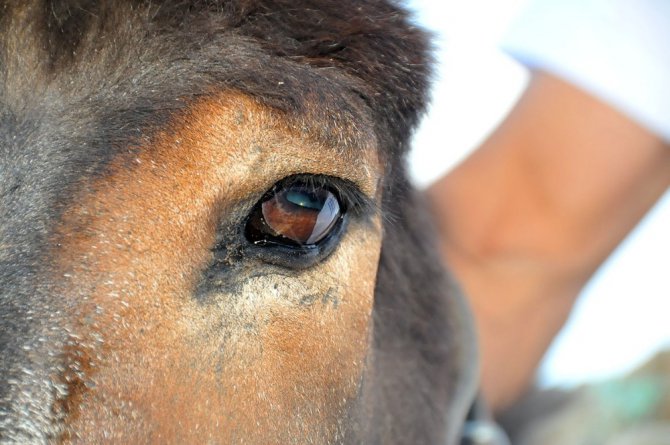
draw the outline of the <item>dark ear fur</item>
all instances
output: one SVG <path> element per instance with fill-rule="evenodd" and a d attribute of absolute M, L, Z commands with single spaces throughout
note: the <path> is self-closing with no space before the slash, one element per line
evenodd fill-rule
<path fill-rule="evenodd" d="M 316 67 L 335 67 L 362 80 L 367 89 L 359 92 L 366 100 L 371 110 L 378 115 L 375 121 L 382 125 L 380 135 L 390 135 L 395 150 L 404 148 L 408 137 L 425 108 L 430 70 L 430 59 L 427 35 L 419 29 L 409 24 L 406 12 L 391 2 L 383 0 L 359 1 L 323 0 L 275 0 L 249 1 L 240 2 L 247 13 L 240 16 L 240 29 L 259 39 L 268 48 L 277 54 L 299 58 Z"/>

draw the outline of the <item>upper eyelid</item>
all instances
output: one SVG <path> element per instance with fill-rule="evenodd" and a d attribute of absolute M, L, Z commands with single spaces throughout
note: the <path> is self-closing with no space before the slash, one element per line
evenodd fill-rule
<path fill-rule="evenodd" d="M 272 190 L 279 186 L 288 187 L 295 183 L 307 184 L 316 187 L 321 187 L 326 188 L 334 192 L 337 197 L 348 211 L 352 211 L 357 215 L 362 216 L 373 212 L 377 207 L 375 201 L 364 193 L 356 184 L 348 180 L 328 175 L 314 174 L 298 174 L 286 177 L 280 180 L 273 185 Z"/>

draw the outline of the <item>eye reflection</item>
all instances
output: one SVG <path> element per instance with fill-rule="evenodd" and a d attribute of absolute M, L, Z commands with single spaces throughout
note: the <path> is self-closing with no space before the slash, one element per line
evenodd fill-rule
<path fill-rule="evenodd" d="M 315 244 L 327 235 L 336 222 L 340 214 L 340 207 L 334 195 L 329 191 L 322 189 L 309 189 L 305 187 L 293 187 L 288 189 L 278 191 L 274 196 L 261 204 L 262 214 L 265 222 L 276 235 L 285 237 L 299 244 Z"/>
<path fill-rule="evenodd" d="M 325 187 L 314 186 L 301 183 L 297 183 L 286 187 L 276 186 L 256 207 L 250 217 L 247 227 L 247 237 L 257 245 L 264 245 L 268 243 L 307 246 L 315 245 L 327 237 L 333 230 L 343 215 L 340 203 L 335 195 Z"/>

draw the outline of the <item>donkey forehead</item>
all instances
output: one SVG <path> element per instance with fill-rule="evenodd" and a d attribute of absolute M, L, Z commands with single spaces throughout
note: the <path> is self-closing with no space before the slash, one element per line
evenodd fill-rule
<path fill-rule="evenodd" d="M 363 157 L 378 157 L 377 129 L 372 121 L 370 109 L 356 93 L 357 81 L 334 70 L 315 71 L 303 65 L 269 55 L 259 50 L 253 43 L 229 36 L 225 46 L 231 54 L 213 54 L 205 48 L 187 59 L 164 57 L 150 53 L 155 59 L 129 54 L 123 56 L 121 74 L 118 66 L 104 66 L 108 59 L 85 58 L 52 73 L 44 66 L 36 66 L 31 77 L 11 63 L 6 63 L 4 81 L 0 85 L 0 198 L 8 209 L 31 209 L 30 219 L 40 220 L 48 203 L 57 203 L 70 194 L 72 186 L 92 177 L 103 175 L 112 161 L 119 158 L 134 159 L 132 155 L 150 148 L 154 139 L 194 118 L 234 113 L 240 126 L 251 125 L 245 114 L 262 113 L 269 119 L 255 119 L 254 126 L 261 121 L 294 138 L 311 142 L 312 152 L 306 151 L 304 156 L 331 156 L 332 160 L 346 162 Z M 224 97 L 241 96 L 248 98 L 232 107 Z M 281 146 L 259 148 L 281 155 Z"/>
<path fill-rule="evenodd" d="M 152 22 L 147 11 L 127 9 L 107 18 L 109 23 L 97 22 L 68 31 L 76 34 L 76 39 L 50 31 L 26 25 L 32 20 L 30 2 L 2 18 L 3 32 L 0 38 L 0 201 L 10 218 L 3 218 L 0 231 L 3 248 L 0 257 L 10 263 L 8 246 L 21 246 L 26 263 L 34 263 L 26 257 L 38 251 L 37 247 L 77 185 L 90 178 L 103 175 L 112 161 L 121 157 L 133 162 L 129 152 L 148 149 L 155 135 L 169 130 L 195 108 L 208 113 L 233 112 L 231 107 L 217 106 L 217 98 L 231 92 L 240 92 L 265 108 L 282 122 L 283 130 L 314 143 L 312 147 L 332 150 L 333 158 L 346 163 L 378 148 L 371 110 L 362 97 L 367 87 L 360 80 L 332 67 L 319 68 L 271 53 L 256 40 L 226 28 L 225 15 L 212 23 L 201 23 L 204 29 L 186 31 L 178 27 Z M 279 151 L 279 146 L 263 148 Z M 206 101 L 213 106 L 202 107 Z"/>
<path fill-rule="evenodd" d="M 0 123 L 2 127 L 3 169 L 18 171 L 22 164 L 11 159 L 30 158 L 58 166 L 66 162 L 73 170 L 92 172 L 129 147 L 146 142 L 154 133 L 162 131 L 193 106 L 227 92 L 241 92 L 281 116 L 288 127 L 319 143 L 339 150 L 354 151 L 369 147 L 375 138 L 371 110 L 360 96 L 365 87 L 362 82 L 338 70 L 320 69 L 269 54 L 249 39 L 223 33 L 194 51 L 164 48 L 161 37 L 136 36 L 142 46 L 138 49 L 130 42 L 109 41 L 109 45 L 88 50 L 67 65 L 54 67 L 42 61 L 47 55 L 27 45 L 6 56 L 0 79 Z M 36 170 L 32 163 L 26 170 Z"/>

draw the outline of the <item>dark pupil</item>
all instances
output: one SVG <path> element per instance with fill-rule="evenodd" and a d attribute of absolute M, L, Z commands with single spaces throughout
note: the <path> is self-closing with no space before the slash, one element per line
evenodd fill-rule
<path fill-rule="evenodd" d="M 263 218 L 272 235 L 285 238 L 302 245 L 314 244 L 321 240 L 332 230 L 340 215 L 340 208 L 337 198 L 326 189 L 302 186 L 293 186 L 278 191 L 261 205 Z"/>

